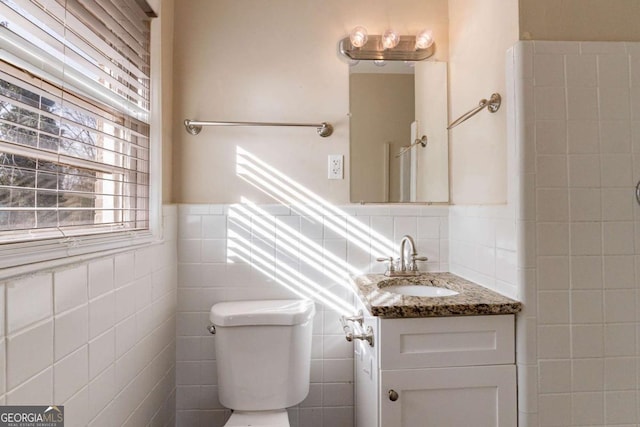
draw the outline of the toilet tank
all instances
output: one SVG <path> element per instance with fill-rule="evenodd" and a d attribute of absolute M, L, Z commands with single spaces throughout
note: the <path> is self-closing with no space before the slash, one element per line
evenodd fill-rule
<path fill-rule="evenodd" d="M 299 404 L 307 395 L 309 390 L 310 361 L 312 328 L 312 321 L 315 314 L 315 307 L 313 301 L 303 300 L 263 300 L 261 301 L 243 301 L 218 303 L 211 308 L 210 319 L 216 329 L 215 346 L 220 403 L 229 409 L 251 411 L 281 409 Z"/>

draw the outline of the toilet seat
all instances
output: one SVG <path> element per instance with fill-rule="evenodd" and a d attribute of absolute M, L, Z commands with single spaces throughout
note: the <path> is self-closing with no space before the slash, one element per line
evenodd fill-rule
<path fill-rule="evenodd" d="M 286 409 L 281 410 L 263 411 L 234 411 L 224 427 L 290 427 L 288 416 Z"/>

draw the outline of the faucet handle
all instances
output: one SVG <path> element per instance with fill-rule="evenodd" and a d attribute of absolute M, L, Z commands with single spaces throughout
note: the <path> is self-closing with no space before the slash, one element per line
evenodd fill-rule
<path fill-rule="evenodd" d="M 427 261 L 428 259 L 429 258 L 423 256 L 419 256 L 416 254 L 412 254 L 411 256 L 411 260 L 409 268 L 410 271 L 419 271 L 417 263 L 417 261 Z"/>
<path fill-rule="evenodd" d="M 388 257 L 380 257 L 376 258 L 377 263 L 378 262 L 386 262 L 388 263 L 387 267 L 387 271 L 384 273 L 387 275 L 395 271 L 394 258 L 391 256 Z"/>

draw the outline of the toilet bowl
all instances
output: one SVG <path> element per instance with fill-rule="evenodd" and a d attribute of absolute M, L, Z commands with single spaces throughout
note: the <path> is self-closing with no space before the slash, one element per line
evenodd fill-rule
<path fill-rule="evenodd" d="M 210 319 L 215 329 L 215 344 L 219 399 L 222 405 L 234 411 L 224 427 L 290 427 L 286 408 L 296 405 L 306 398 L 309 388 L 312 321 L 315 314 L 314 302 L 307 300 L 257 300 L 218 303 L 211 308 Z"/>
<path fill-rule="evenodd" d="M 248 426 L 261 427 L 290 427 L 288 416 L 286 409 L 281 410 L 249 412 L 234 411 L 229 420 L 225 423 L 224 427 L 244 427 Z"/>

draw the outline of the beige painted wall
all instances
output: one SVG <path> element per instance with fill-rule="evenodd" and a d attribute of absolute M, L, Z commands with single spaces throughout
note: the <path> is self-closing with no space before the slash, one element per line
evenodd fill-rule
<path fill-rule="evenodd" d="M 166 144 L 164 152 L 164 199 L 179 202 L 233 202 L 243 195 L 262 202 L 271 200 L 235 175 L 235 151 L 237 146 L 244 147 L 294 180 L 333 202 L 343 203 L 349 200 L 349 169 L 345 168 L 345 181 L 326 180 L 327 154 L 343 154 L 348 165 L 348 69 L 336 52 L 337 43 L 354 25 L 366 25 L 373 34 L 391 26 L 406 34 L 424 27 L 434 28 L 438 47 L 436 57 L 440 60 L 450 60 L 450 120 L 470 109 L 493 92 L 505 93 L 504 52 L 519 39 L 556 40 L 640 40 L 640 3 L 636 0 L 518 0 L 450 0 L 352 1 L 303 2 L 291 0 L 190 0 L 175 7 L 174 116 L 165 110 L 165 120 L 172 132 L 165 130 L 165 144 L 173 142 L 173 160 Z M 506 199 L 506 110 L 505 105 L 495 116 L 484 112 L 450 133 L 451 197 L 453 203 L 504 203 Z M 332 122 L 336 127 L 335 134 L 326 140 L 316 136 L 313 129 L 260 128 L 207 128 L 196 138 L 185 133 L 181 122 L 187 117 L 205 120 Z"/>
<path fill-rule="evenodd" d="M 505 53 L 518 39 L 518 5 L 516 1 L 494 0 L 449 0 L 449 38 L 450 44 L 449 61 L 449 109 L 451 121 L 478 105 L 479 100 L 497 92 L 505 98 Z M 484 111 L 449 132 L 450 153 L 451 201 L 455 204 L 504 204 L 507 198 L 506 167 L 507 142 L 506 131 L 506 103 L 495 115 Z"/>
<path fill-rule="evenodd" d="M 640 2 L 636 0 L 520 0 L 520 39 L 527 40 L 568 40 L 591 41 L 635 41 L 640 40 Z"/>
<path fill-rule="evenodd" d="M 345 154 L 345 165 L 349 164 L 348 117 L 348 67 L 337 51 L 338 41 L 357 25 L 365 25 L 371 34 L 379 34 L 390 25 L 403 34 L 412 34 L 425 27 L 433 29 L 437 46 L 436 59 L 447 60 L 448 43 L 447 0 L 347 1 L 340 0 L 316 1 L 282 0 L 191 0 L 175 5 L 174 66 L 173 163 L 174 201 L 185 203 L 237 202 L 243 196 L 258 202 L 273 202 L 273 199 L 236 175 L 236 148 L 241 147 L 298 183 L 334 203 L 349 203 L 349 180 L 327 180 L 327 155 Z M 311 128 L 205 128 L 199 136 L 189 136 L 182 125 L 184 118 L 204 120 L 312 122 L 328 121 L 336 127 L 330 138 L 319 138 Z"/>

